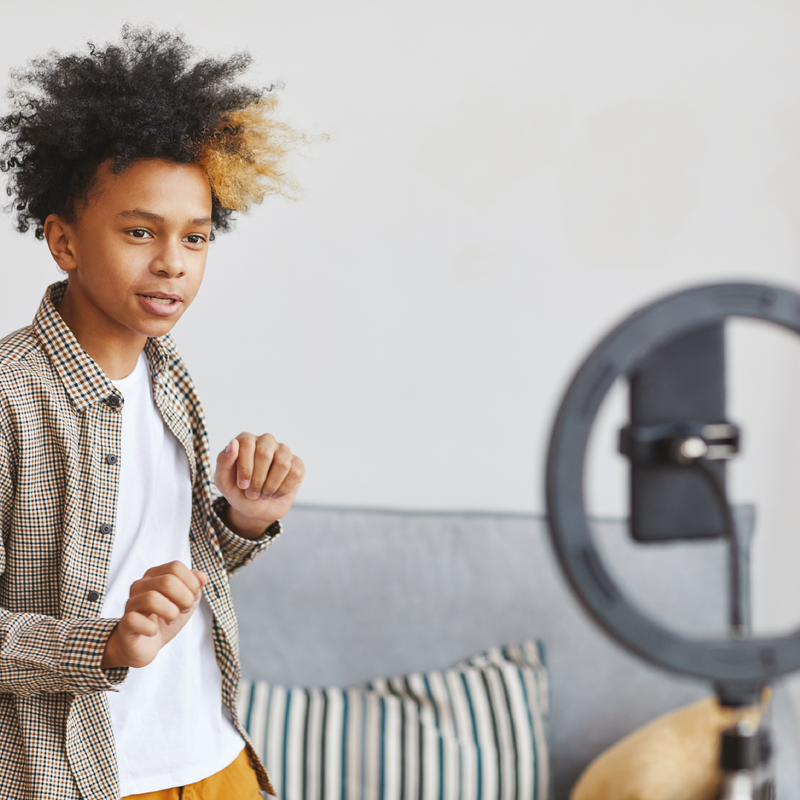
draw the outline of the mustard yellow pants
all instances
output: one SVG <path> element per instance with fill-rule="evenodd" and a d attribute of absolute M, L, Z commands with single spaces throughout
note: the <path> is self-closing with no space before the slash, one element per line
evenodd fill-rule
<path fill-rule="evenodd" d="M 198 782 L 181 787 L 176 787 L 157 791 L 126 796 L 121 800 L 262 800 L 256 775 L 250 764 L 245 748 L 237 758 L 226 768 Z"/>

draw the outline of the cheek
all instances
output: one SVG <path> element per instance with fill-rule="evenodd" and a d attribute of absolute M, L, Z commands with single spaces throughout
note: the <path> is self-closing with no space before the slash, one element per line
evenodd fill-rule
<path fill-rule="evenodd" d="M 206 262 L 205 253 L 204 256 L 197 264 L 192 276 L 192 282 L 193 296 L 196 296 L 201 286 L 204 277 Z"/>

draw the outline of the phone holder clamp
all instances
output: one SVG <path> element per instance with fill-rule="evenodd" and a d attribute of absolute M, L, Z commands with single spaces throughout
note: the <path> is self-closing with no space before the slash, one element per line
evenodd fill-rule
<path fill-rule="evenodd" d="M 627 425 L 620 430 L 619 451 L 635 463 L 686 466 L 692 465 L 700 459 L 711 460 L 729 460 L 739 453 L 740 431 L 738 426 L 730 422 L 717 423 L 682 422 L 637 426 Z"/>

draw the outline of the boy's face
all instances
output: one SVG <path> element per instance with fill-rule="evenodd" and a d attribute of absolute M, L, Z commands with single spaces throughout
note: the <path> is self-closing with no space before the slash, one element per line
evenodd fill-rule
<path fill-rule="evenodd" d="M 153 159 L 136 161 L 120 174 L 110 173 L 108 161 L 100 165 L 95 185 L 86 204 L 78 209 L 75 222 L 71 224 L 50 216 L 44 226 L 51 251 L 61 267 L 70 273 L 65 307 L 82 328 L 90 325 L 93 333 L 107 337 L 161 336 L 170 330 L 192 302 L 202 282 L 211 230 L 212 195 L 206 175 L 199 166 Z"/>

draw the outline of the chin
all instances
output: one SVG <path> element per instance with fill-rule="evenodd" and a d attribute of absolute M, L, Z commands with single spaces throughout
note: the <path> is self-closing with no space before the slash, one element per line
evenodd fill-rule
<path fill-rule="evenodd" d="M 171 332 L 178 320 L 176 319 L 171 319 L 167 320 L 161 320 L 154 322 L 150 322 L 137 326 L 137 332 L 142 335 L 149 338 L 157 338 Z"/>

